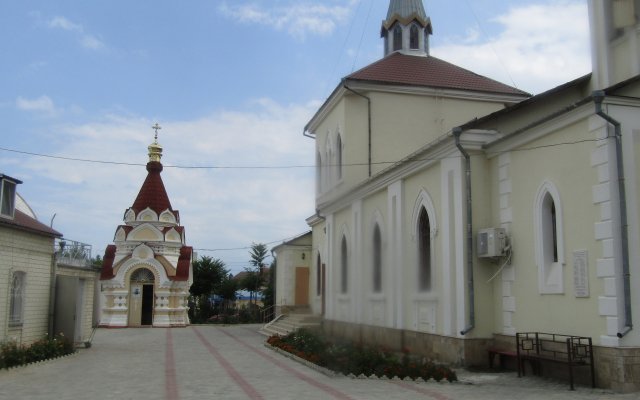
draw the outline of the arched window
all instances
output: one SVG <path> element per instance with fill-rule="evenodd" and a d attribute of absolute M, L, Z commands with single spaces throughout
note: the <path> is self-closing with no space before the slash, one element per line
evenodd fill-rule
<path fill-rule="evenodd" d="M 418 286 L 420 291 L 427 291 L 431 290 L 432 286 L 431 243 L 431 227 L 427 210 L 422 206 L 418 218 L 418 253 Z"/>
<path fill-rule="evenodd" d="M 320 153 L 318 152 L 316 156 L 316 188 L 319 193 L 321 192 L 323 188 L 322 183 L 322 161 Z"/>
<path fill-rule="evenodd" d="M 410 49 L 419 49 L 419 30 L 418 28 L 415 24 L 410 27 Z"/>
<path fill-rule="evenodd" d="M 562 210 L 559 193 L 554 185 L 546 181 L 539 190 L 536 198 L 534 214 L 534 221 L 536 245 L 536 262 L 538 266 L 539 280 L 539 292 L 545 294 L 564 293 L 563 276 L 564 254 L 562 217 Z"/>
<path fill-rule="evenodd" d="M 341 272 L 341 293 L 347 293 L 348 289 L 348 254 L 347 241 L 344 235 L 341 242 L 340 262 Z"/>
<path fill-rule="evenodd" d="M 155 281 L 155 277 L 153 273 L 153 272 L 146 268 L 140 268 L 133 273 L 131 277 L 131 282 L 146 283 L 152 283 Z"/>
<path fill-rule="evenodd" d="M 322 267 L 320 254 L 317 255 L 316 266 L 316 295 L 319 296 L 322 294 L 322 273 L 321 269 Z"/>
<path fill-rule="evenodd" d="M 373 232 L 372 254 L 373 278 L 373 292 L 378 293 L 382 291 L 382 244 L 380 228 L 376 222 Z"/>
<path fill-rule="evenodd" d="M 338 180 L 342 179 L 342 162 L 343 164 L 342 155 L 342 143 L 341 136 L 338 134 L 336 141 L 336 162 L 337 178 Z"/>
<path fill-rule="evenodd" d="M 12 278 L 10 296 L 9 325 L 21 325 L 23 322 L 24 297 L 25 287 L 25 272 L 15 272 Z"/>
<path fill-rule="evenodd" d="M 398 24 L 396 24 L 393 30 L 393 51 L 401 50 L 402 48 L 402 27 Z"/>
<path fill-rule="evenodd" d="M 543 225 L 543 245 L 546 262 L 558 262 L 557 222 L 557 215 L 554 201 L 551 195 L 548 192 L 544 197 L 542 209 L 543 217 L 542 215 Z"/>

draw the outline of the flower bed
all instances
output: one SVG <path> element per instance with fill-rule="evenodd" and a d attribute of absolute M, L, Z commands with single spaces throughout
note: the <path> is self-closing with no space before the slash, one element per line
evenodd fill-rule
<path fill-rule="evenodd" d="M 424 380 L 434 379 L 436 381 L 446 380 L 451 382 L 457 380 L 456 373 L 446 366 L 436 364 L 421 357 L 413 355 L 406 348 L 401 355 L 381 349 L 347 343 L 332 343 L 309 331 L 301 329 L 284 337 L 272 336 L 267 341 L 270 345 L 281 349 L 313 363 L 339 373 L 346 375 L 352 374 L 356 376 L 372 376 L 392 378 L 397 377 L 401 379 L 408 377 L 414 380 L 420 378 Z"/>
<path fill-rule="evenodd" d="M 8 368 L 36 362 L 59 357 L 73 353 L 75 351 L 72 343 L 61 334 L 53 338 L 46 337 L 31 344 L 30 346 L 20 345 L 13 341 L 0 344 L 0 368 Z"/>

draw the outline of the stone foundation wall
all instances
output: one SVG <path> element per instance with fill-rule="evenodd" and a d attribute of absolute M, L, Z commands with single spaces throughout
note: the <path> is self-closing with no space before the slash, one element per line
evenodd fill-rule
<path fill-rule="evenodd" d="M 594 347 L 594 352 L 596 375 L 596 383 L 598 387 L 609 388 L 619 392 L 631 392 L 640 391 L 640 348 L 637 347 L 629 348 Z"/>
<path fill-rule="evenodd" d="M 407 349 L 413 354 L 419 354 L 438 362 L 454 366 L 488 366 L 488 349 L 492 347 L 516 352 L 516 341 L 514 336 L 499 334 L 494 334 L 492 339 L 464 339 L 411 331 L 328 320 L 322 320 L 322 332 L 329 337 L 341 338 L 367 345 L 378 346 L 397 352 Z M 593 346 L 596 382 L 597 387 L 609 389 L 619 392 L 631 392 L 640 391 L 640 348 L 616 348 Z M 542 368 L 543 375 L 568 382 L 568 369 L 566 365 L 554 363 L 543 363 Z M 574 381 L 580 385 L 591 386 L 589 366 L 574 367 Z M 516 360 L 507 360 L 506 367 L 513 370 L 517 369 Z M 530 364 L 524 363 L 527 375 L 532 374 Z"/>
<path fill-rule="evenodd" d="M 361 325 L 338 321 L 324 320 L 322 324 L 322 330 L 325 335 L 336 338 L 341 338 L 367 345 L 383 347 L 391 351 L 400 352 L 406 349 L 412 353 L 422 355 L 434 361 L 454 366 L 487 366 L 487 350 L 491 345 L 493 339 L 463 339 L 412 331 L 375 326 Z"/>

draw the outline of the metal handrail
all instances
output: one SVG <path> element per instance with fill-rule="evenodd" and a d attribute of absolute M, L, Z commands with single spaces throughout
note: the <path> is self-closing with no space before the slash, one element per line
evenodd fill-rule
<path fill-rule="evenodd" d="M 267 323 L 274 319 L 275 315 L 275 305 L 271 305 L 271 306 L 265 308 L 260 311 L 261 315 L 261 319 L 263 323 Z"/>

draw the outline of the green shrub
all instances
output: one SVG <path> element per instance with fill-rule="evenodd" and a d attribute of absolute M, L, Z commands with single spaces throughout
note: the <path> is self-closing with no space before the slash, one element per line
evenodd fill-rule
<path fill-rule="evenodd" d="M 53 338 L 46 337 L 35 342 L 29 346 L 19 345 L 13 341 L 7 342 L 0 345 L 0 368 L 7 368 L 58 357 L 73 353 L 75 350 L 72 342 L 60 334 Z"/>
<path fill-rule="evenodd" d="M 339 373 L 370 376 L 374 375 L 380 377 L 385 376 L 389 378 L 396 376 L 402 379 L 406 377 L 413 379 L 421 378 L 425 380 L 433 379 L 437 381 L 445 380 L 450 381 L 458 380 L 455 372 L 448 367 L 436 364 L 422 357 L 411 355 L 407 349 L 403 349 L 402 357 L 386 350 L 368 346 L 362 346 L 347 342 L 333 343 L 310 331 L 302 329 L 282 337 L 273 336 L 268 339 L 269 344 L 309 361 Z"/>

